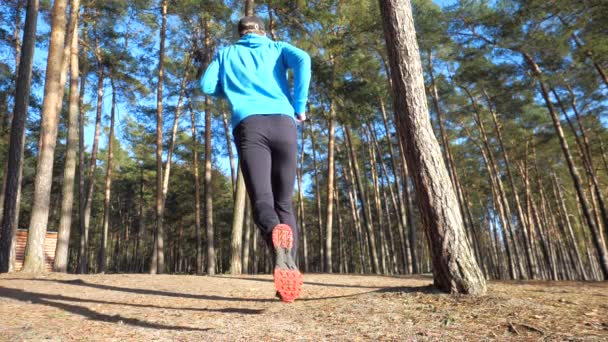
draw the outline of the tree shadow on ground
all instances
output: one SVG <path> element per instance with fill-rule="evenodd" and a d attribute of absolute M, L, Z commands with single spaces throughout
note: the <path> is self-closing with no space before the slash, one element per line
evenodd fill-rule
<path fill-rule="evenodd" d="M 385 290 L 404 288 L 413 288 L 413 289 L 425 287 L 426 285 L 406 287 L 399 286 L 387 287 L 377 286 L 361 285 L 341 284 L 314 282 L 307 281 L 305 280 L 304 284 L 307 285 L 320 286 L 327 287 L 350 288 L 373 289 L 387 289 Z M 236 277 L 212 276 L 214 277 L 226 279 L 235 279 L 251 281 L 266 282 L 274 282 L 274 280 L 270 279 L 255 278 L 245 277 Z M 420 278 L 398 278 L 401 279 L 428 280 L 425 276 Z"/>
<path fill-rule="evenodd" d="M 228 297 L 213 295 L 179 293 L 155 290 L 123 287 L 87 282 L 80 279 L 66 280 L 42 279 L 12 278 L 4 278 L 3 280 L 17 280 L 38 281 L 53 282 L 61 284 L 90 287 L 103 290 L 116 291 L 139 294 L 146 295 L 161 296 L 194 299 L 215 301 L 256 302 L 268 302 L 275 301 L 271 299 L 255 298 Z"/>
<path fill-rule="evenodd" d="M 68 285 L 83 286 L 104 290 L 125 292 L 145 295 L 162 296 L 217 301 L 257 302 L 277 302 L 277 298 L 254 298 L 228 297 L 213 295 L 203 295 L 162 291 L 155 290 L 123 287 L 101 284 L 87 282 L 81 279 L 63 280 L 31 278 L 33 279 L 15 278 L 5 278 L 2 280 L 25 280 L 51 282 Z M 391 287 L 371 286 L 324 283 L 314 282 L 305 282 L 306 285 L 310 285 L 326 287 L 373 289 L 373 290 L 341 295 L 318 297 L 299 298 L 298 301 L 313 301 L 354 297 L 366 294 L 379 293 L 442 293 L 431 285 L 411 286 L 395 286 Z M 214 277 L 228 280 L 233 279 L 273 283 L 273 279 L 266 279 L 242 277 L 230 277 L 214 276 Z M 221 310 L 228 310 L 223 312 L 233 313 L 230 310 L 242 310 L 243 309 L 220 309 Z M 238 313 L 255 314 L 259 312 L 233 312 Z"/>
<path fill-rule="evenodd" d="M 125 303 L 93 299 L 82 298 L 51 294 L 28 292 L 22 290 L 7 288 L 0 286 L 0 297 L 3 297 L 19 299 L 11 296 L 12 292 L 10 291 L 19 291 L 20 293 L 36 295 L 42 297 L 46 300 L 71 301 L 74 302 L 85 302 L 98 304 L 115 305 L 135 307 L 142 308 L 163 309 L 206 312 L 244 314 L 259 314 L 263 312 L 263 309 L 230 308 L 222 308 L 218 309 L 208 308 L 186 307 L 177 307 L 161 306 L 149 304 Z M 10 295 L 5 295 L 7 293 Z"/>
<path fill-rule="evenodd" d="M 23 290 L 0 287 L 0 297 L 9 298 L 23 302 L 48 306 L 56 308 L 97 321 L 124 324 L 139 327 L 146 328 L 170 330 L 195 331 L 207 331 L 211 328 L 198 328 L 166 325 L 158 323 L 147 322 L 139 319 L 126 317 L 119 315 L 111 315 L 103 314 L 81 306 L 51 301 L 54 300 L 71 300 L 68 297 L 29 292 Z M 87 300 L 76 299 L 76 301 L 85 301 Z"/>

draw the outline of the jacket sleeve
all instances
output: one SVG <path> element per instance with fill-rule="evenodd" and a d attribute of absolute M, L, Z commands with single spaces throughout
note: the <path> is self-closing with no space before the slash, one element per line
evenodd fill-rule
<path fill-rule="evenodd" d="M 282 53 L 287 67 L 293 69 L 294 75 L 293 104 L 295 113 L 305 113 L 309 87 L 311 77 L 311 60 L 309 55 L 304 51 L 294 46 L 284 42 Z"/>
<path fill-rule="evenodd" d="M 200 86 L 202 91 L 206 94 L 212 96 L 225 97 L 219 77 L 219 67 L 220 65 L 219 60 L 219 56 L 217 53 L 213 60 L 209 65 L 200 81 Z"/>

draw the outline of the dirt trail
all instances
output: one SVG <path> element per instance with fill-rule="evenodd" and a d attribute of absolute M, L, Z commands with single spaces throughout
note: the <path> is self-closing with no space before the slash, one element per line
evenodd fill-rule
<path fill-rule="evenodd" d="M 31 340 L 101 340 L 105 341 L 196 340 L 412 340 L 427 341 L 455 339 L 480 340 L 531 339 L 556 340 L 560 339 L 608 340 L 608 283 L 552 282 L 494 282 L 489 284 L 489 295 L 482 297 L 453 296 L 439 293 L 431 288 L 432 279 L 428 277 L 397 277 L 307 274 L 302 298 L 292 304 L 281 303 L 275 297 L 271 276 L 206 277 L 182 275 L 66 275 L 53 273 L 34 277 L 23 274 L 5 274 L 0 276 L 0 340 L 14 341 Z"/>

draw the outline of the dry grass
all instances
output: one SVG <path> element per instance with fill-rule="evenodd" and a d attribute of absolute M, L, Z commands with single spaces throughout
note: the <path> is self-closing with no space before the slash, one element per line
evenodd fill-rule
<path fill-rule="evenodd" d="M 415 340 L 424 341 L 447 340 L 608 340 L 608 283 L 554 282 L 490 282 L 488 295 L 481 297 L 454 296 L 436 292 L 430 285 L 432 281 L 429 277 L 394 277 L 312 274 L 305 275 L 304 297 L 292 304 L 284 304 L 275 299 L 271 276 L 205 277 L 178 275 L 163 275 L 157 276 L 128 274 L 83 276 L 56 274 L 35 277 L 24 274 L 5 274 L 0 277 L 0 340 L 133 340 L 335 340 Z"/>

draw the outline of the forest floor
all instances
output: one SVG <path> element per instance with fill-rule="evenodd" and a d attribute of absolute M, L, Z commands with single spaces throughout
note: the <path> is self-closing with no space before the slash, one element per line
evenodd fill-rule
<path fill-rule="evenodd" d="M 481 297 L 460 296 L 443 294 L 431 288 L 432 280 L 429 276 L 406 277 L 306 274 L 303 296 L 291 305 L 276 300 L 271 275 L 216 276 L 115 274 L 105 275 L 85 275 L 49 274 L 36 276 L 14 273 L 0 275 L 0 340 L 15 341 L 60 340 L 146 341 L 155 340 L 199 341 L 222 340 L 415 340 L 419 341 L 454 340 L 608 340 L 608 283 L 558 282 L 489 282 L 488 295 Z"/>

